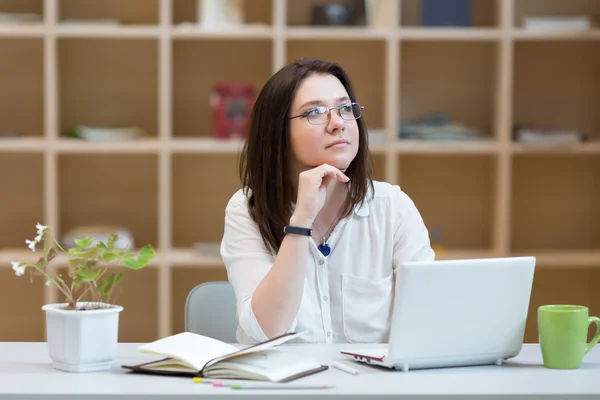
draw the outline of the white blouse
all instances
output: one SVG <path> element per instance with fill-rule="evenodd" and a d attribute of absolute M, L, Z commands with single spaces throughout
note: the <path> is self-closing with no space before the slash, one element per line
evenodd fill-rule
<path fill-rule="evenodd" d="M 401 262 L 408 260 L 434 260 L 435 254 L 431 247 L 428 233 L 421 216 L 412 200 L 396 185 L 374 181 L 374 198 L 356 207 L 353 213 L 339 222 L 328 240 L 331 250 L 330 256 L 324 257 L 312 239 L 308 241 L 307 250 L 310 254 L 306 267 L 303 297 L 296 317 L 287 331 L 292 332 L 306 331 L 296 342 L 323 343 L 384 343 L 388 341 L 395 286 L 394 279 L 396 269 Z M 236 337 L 239 343 L 253 343 L 268 340 L 257 321 L 251 307 L 252 295 L 273 264 L 275 257 L 264 245 L 257 226 L 249 215 L 246 198 L 241 189 L 231 197 L 226 209 L 224 235 L 221 245 L 221 254 L 236 295 L 238 326 Z"/>

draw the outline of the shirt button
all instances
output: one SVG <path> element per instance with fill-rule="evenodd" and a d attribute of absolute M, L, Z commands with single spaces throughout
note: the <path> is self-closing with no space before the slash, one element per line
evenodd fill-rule
<path fill-rule="evenodd" d="M 331 336 L 331 332 L 327 332 L 327 336 L 330 337 Z"/>
<path fill-rule="evenodd" d="M 328 296 L 324 296 L 323 299 L 324 301 L 328 301 Z"/>
<path fill-rule="evenodd" d="M 324 260 L 320 259 L 322 260 L 319 260 L 319 265 L 323 265 L 324 264 Z"/>

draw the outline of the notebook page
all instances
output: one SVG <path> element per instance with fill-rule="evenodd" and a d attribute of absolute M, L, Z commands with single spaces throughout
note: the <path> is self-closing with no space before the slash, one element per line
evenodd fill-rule
<path fill-rule="evenodd" d="M 231 358 L 220 362 L 209 367 L 205 372 L 205 376 L 213 377 L 226 377 L 229 375 L 244 378 L 256 379 L 256 377 L 263 377 L 270 381 L 276 382 L 294 375 L 322 367 L 317 361 L 303 356 L 297 353 L 289 351 L 282 351 L 278 349 L 271 349 L 262 351 L 258 353 L 251 353 Z"/>
<path fill-rule="evenodd" d="M 288 341 L 290 341 L 306 333 L 306 331 L 295 333 L 290 333 L 286 334 L 274 339 L 254 345 L 248 347 L 242 350 L 239 350 L 239 354 L 235 354 L 235 357 L 245 354 L 260 352 L 280 345 Z M 229 358 L 229 356 L 224 356 L 218 358 L 211 361 L 209 365 L 212 365 L 225 359 Z"/>
<path fill-rule="evenodd" d="M 239 349 L 231 345 L 212 338 L 188 332 L 184 332 L 137 347 L 140 352 L 179 359 L 192 366 L 199 372 L 209 360 L 224 356 L 238 351 Z"/>

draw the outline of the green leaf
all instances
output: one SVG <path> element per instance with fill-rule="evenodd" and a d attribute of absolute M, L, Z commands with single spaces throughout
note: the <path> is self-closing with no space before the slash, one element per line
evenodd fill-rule
<path fill-rule="evenodd" d="M 72 258 L 68 260 L 68 266 L 70 270 L 75 270 L 79 268 L 86 268 L 87 266 L 87 262 L 85 259 L 81 258 Z"/>
<path fill-rule="evenodd" d="M 145 245 L 140 251 L 138 255 L 137 260 L 129 259 L 131 260 L 126 260 L 125 265 L 130 268 L 136 270 L 140 269 L 144 267 L 154 258 L 155 254 L 154 249 L 149 245 Z"/>
<path fill-rule="evenodd" d="M 98 276 L 100 272 L 100 270 L 94 270 L 85 268 L 83 268 L 76 271 L 76 281 L 80 283 L 89 282 L 94 281 Z"/>
<path fill-rule="evenodd" d="M 82 239 L 76 239 L 74 240 L 76 244 L 80 247 L 84 249 L 90 247 L 92 244 L 94 239 L 90 237 L 86 237 Z"/>
<path fill-rule="evenodd" d="M 118 239 L 118 235 L 116 234 L 111 234 L 109 237 L 108 242 L 107 240 L 108 246 L 109 248 L 113 248 L 115 244 Z"/>
<path fill-rule="evenodd" d="M 89 259 L 94 258 L 98 256 L 100 252 L 100 249 L 93 247 L 92 248 L 81 250 L 78 251 L 73 254 L 72 257 L 76 257 Z"/>
<path fill-rule="evenodd" d="M 120 282 L 124 276 L 124 272 L 119 272 L 110 275 L 103 279 L 99 284 L 97 288 L 98 293 L 104 296 L 108 295 Z"/>
<path fill-rule="evenodd" d="M 113 253 L 111 253 L 107 252 L 102 255 L 102 260 L 105 262 L 109 262 L 115 259 L 116 257 L 117 256 Z"/>
<path fill-rule="evenodd" d="M 100 249 L 105 249 L 106 251 L 107 247 L 106 244 L 104 242 L 100 241 L 99 240 L 96 247 Z"/>

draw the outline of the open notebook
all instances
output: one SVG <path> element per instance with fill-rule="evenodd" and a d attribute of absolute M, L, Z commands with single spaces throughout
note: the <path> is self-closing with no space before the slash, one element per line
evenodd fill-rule
<path fill-rule="evenodd" d="M 174 335 L 140 346 L 138 350 L 143 353 L 152 354 L 163 357 L 158 360 L 136 365 L 122 365 L 133 372 L 177 376 L 196 376 L 215 379 L 237 379 L 279 382 L 285 382 L 326 370 L 327 366 L 320 365 L 317 361 L 304 357 L 293 351 L 283 351 L 275 347 L 297 337 L 303 333 L 289 333 L 267 341 L 240 350 L 236 347 L 218 340 L 189 332 L 185 332 Z"/>

